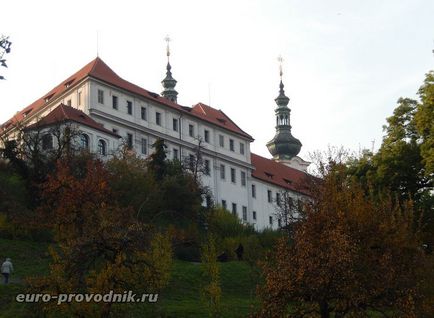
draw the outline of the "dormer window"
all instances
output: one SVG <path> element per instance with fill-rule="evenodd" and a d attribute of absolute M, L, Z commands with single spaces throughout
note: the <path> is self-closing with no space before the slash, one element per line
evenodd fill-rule
<path fill-rule="evenodd" d="M 49 95 L 47 95 L 44 99 L 44 101 L 47 102 L 53 97 L 54 93 L 53 93 Z"/>
<path fill-rule="evenodd" d="M 265 172 L 265 174 L 268 178 L 272 179 L 274 175 L 268 172 Z"/>

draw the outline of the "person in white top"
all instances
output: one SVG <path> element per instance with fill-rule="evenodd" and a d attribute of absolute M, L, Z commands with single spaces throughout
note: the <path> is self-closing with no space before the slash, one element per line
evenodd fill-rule
<path fill-rule="evenodd" d="M 7 284 L 8 284 L 9 280 L 9 277 L 11 273 L 12 273 L 14 269 L 10 258 L 6 258 L 5 263 L 4 261 L 1 267 L 1 272 L 4 277 L 4 283 Z"/>

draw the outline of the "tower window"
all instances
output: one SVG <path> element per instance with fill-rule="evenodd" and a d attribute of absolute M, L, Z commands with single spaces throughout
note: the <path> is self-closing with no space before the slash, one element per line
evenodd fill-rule
<path fill-rule="evenodd" d="M 178 131 L 178 120 L 175 118 L 173 118 L 173 129 L 174 131 Z"/>
<path fill-rule="evenodd" d="M 146 112 L 146 108 L 145 107 L 141 107 L 141 119 L 143 120 L 147 120 Z"/>
<path fill-rule="evenodd" d="M 232 139 L 229 140 L 230 151 L 235 151 L 234 142 L 234 140 Z"/>
<path fill-rule="evenodd" d="M 112 97 L 112 105 L 113 109 L 116 109 L 117 111 L 118 107 L 118 97 L 114 95 Z"/>
<path fill-rule="evenodd" d="M 204 136 L 205 142 L 209 143 L 210 136 L 210 132 L 207 130 L 204 131 Z"/>
<path fill-rule="evenodd" d="M 131 101 L 127 101 L 127 113 L 130 115 L 132 115 L 132 103 Z"/>
<path fill-rule="evenodd" d="M 161 126 L 161 113 L 157 112 L 156 113 L 156 125 Z"/>
<path fill-rule="evenodd" d="M 191 124 L 189 124 L 189 135 L 190 137 L 194 137 L 194 126 Z"/>
<path fill-rule="evenodd" d="M 104 104 L 104 91 L 100 89 L 98 89 L 98 103 L 100 104 Z"/>

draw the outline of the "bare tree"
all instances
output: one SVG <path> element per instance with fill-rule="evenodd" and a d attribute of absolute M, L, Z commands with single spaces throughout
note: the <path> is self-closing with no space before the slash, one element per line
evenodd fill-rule
<path fill-rule="evenodd" d="M 279 220 L 279 224 L 280 228 L 288 232 L 288 234 L 291 234 L 293 225 L 304 218 L 303 211 L 303 202 L 299 199 L 295 200 L 291 194 L 289 190 L 282 190 L 277 193 L 276 199 L 274 201 L 275 211 L 274 216 Z"/>

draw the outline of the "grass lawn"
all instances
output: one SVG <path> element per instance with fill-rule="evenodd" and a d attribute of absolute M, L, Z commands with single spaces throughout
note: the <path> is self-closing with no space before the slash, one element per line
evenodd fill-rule
<path fill-rule="evenodd" d="M 181 261 L 175 261 L 170 282 L 166 289 L 162 291 L 156 304 L 140 304 L 118 305 L 128 307 L 128 317 L 207 317 L 208 313 L 205 305 L 201 299 L 201 268 L 200 264 Z M 15 268 L 10 284 L 6 286 L 0 283 L 0 317 L 27 317 L 26 310 L 26 305 L 15 302 L 16 294 L 24 292 L 23 278 L 30 276 L 38 276 L 48 273 L 50 257 L 47 251 L 48 244 L 17 240 L 0 239 L 0 260 L 10 256 Z M 255 304 L 254 294 L 256 283 L 254 272 L 246 262 L 229 262 L 220 264 L 220 269 L 222 293 L 222 311 L 223 317 L 246 317 Z"/>

